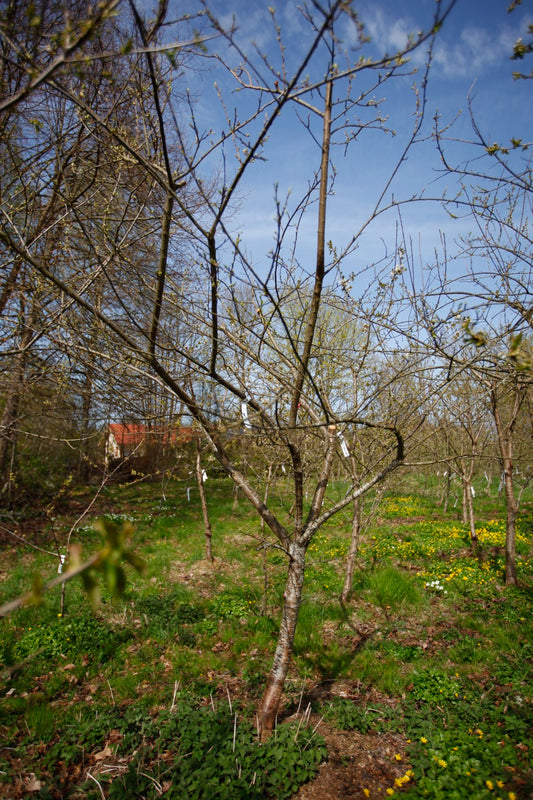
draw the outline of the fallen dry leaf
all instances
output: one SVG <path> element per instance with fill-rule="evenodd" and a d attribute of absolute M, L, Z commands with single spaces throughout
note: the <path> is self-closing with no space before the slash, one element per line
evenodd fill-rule
<path fill-rule="evenodd" d="M 42 783 L 40 779 L 37 779 L 34 773 L 30 773 L 26 778 L 24 784 L 24 789 L 29 792 L 37 792 L 41 791 L 42 787 Z"/>
<path fill-rule="evenodd" d="M 93 759 L 96 761 L 101 761 L 106 759 L 113 755 L 113 751 L 107 743 L 103 750 L 98 752 L 99 753 L 94 754 Z"/>

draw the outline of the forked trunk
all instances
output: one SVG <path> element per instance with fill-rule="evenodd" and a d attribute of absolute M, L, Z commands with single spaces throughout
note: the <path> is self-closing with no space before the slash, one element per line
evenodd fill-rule
<path fill-rule="evenodd" d="M 292 655 L 295 634 L 303 587 L 305 566 L 306 546 L 294 542 L 290 544 L 289 555 L 290 559 L 284 597 L 282 616 L 277 645 L 272 666 L 268 678 L 264 694 L 257 713 L 258 731 L 260 739 L 264 738 L 274 727 Z"/>
<path fill-rule="evenodd" d="M 285 590 L 281 623 L 275 655 L 263 697 L 257 713 L 259 738 L 273 729 L 290 663 L 302 593 L 307 545 L 298 537 L 302 534 L 303 476 L 299 447 L 293 440 L 291 448 L 294 480 L 295 502 L 294 530 L 298 532 L 289 546 L 289 566 Z M 307 315 L 302 351 L 299 357 L 289 411 L 289 426 L 295 430 L 305 381 L 308 376 L 308 367 L 311 357 L 325 277 L 325 237 L 331 126 L 332 96 L 333 81 L 329 80 L 326 84 L 320 176 L 316 266 L 313 291 Z M 332 464 L 334 451 L 333 443 L 334 437 L 328 433 L 328 450 L 320 479 L 311 506 L 310 517 L 317 515 L 321 507 Z"/>

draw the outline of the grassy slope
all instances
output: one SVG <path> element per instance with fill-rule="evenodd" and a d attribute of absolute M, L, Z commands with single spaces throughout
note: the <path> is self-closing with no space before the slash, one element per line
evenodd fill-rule
<path fill-rule="evenodd" d="M 108 488 L 101 510 L 123 513 L 135 522 L 134 547 L 148 562 L 145 576 L 129 572 L 126 593 L 116 605 L 103 592 L 103 602 L 94 616 L 77 584 L 67 588 L 67 615 L 59 617 L 59 592 L 49 597 L 44 608 L 24 608 L 1 623 L 0 653 L 3 658 L 0 775 L 5 797 L 102 797 L 160 796 L 217 797 L 288 796 L 313 773 L 324 754 L 319 736 L 281 729 L 272 751 L 254 745 L 253 713 L 273 651 L 283 587 L 284 555 L 274 548 L 262 549 L 259 523 L 242 500 L 235 506 L 229 483 L 221 478 L 208 484 L 216 565 L 204 562 L 200 514 L 194 489 L 189 503 L 183 484 L 171 490 L 144 484 Z M 362 540 L 349 621 L 337 603 L 350 528 L 348 516 L 337 516 L 316 538 L 309 551 L 307 578 L 287 696 L 287 715 L 309 704 L 336 728 L 381 734 L 392 731 L 402 735 L 405 745 L 395 783 L 360 785 L 361 796 L 386 796 L 392 792 L 431 798 L 527 798 L 532 793 L 532 659 L 533 529 L 531 507 L 526 501 L 519 529 L 519 588 L 502 586 L 503 508 L 496 495 L 476 497 L 482 553 L 474 557 L 454 508 L 446 516 L 432 499 L 439 489 L 408 477 L 384 498 L 380 511 Z M 27 587 L 32 569 L 51 576 L 55 562 L 45 555 L 20 546 L 3 548 L 2 600 Z M 86 525 L 76 536 L 87 554 L 98 547 L 98 536 Z M 59 518 L 54 524 L 59 540 L 70 520 Z M 48 536 L 41 532 L 38 542 L 46 549 Z"/>

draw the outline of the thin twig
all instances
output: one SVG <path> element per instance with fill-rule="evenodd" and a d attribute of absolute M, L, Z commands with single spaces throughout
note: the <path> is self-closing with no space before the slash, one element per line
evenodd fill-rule
<path fill-rule="evenodd" d="M 109 689 L 112 701 L 113 709 L 116 705 L 115 700 L 113 692 L 109 679 L 107 679 L 106 678 Z"/>
<path fill-rule="evenodd" d="M 103 800 L 106 800 L 104 792 L 100 783 L 88 770 L 87 773 L 87 777 L 94 781 L 97 785 L 100 792 L 100 794 Z"/>
<path fill-rule="evenodd" d="M 228 698 L 229 707 L 231 714 L 233 710 L 232 707 L 232 703 L 228 685 L 226 685 L 226 690 Z"/>
<path fill-rule="evenodd" d="M 142 772 L 139 772 L 139 774 L 151 781 L 154 785 L 159 796 L 160 795 L 164 792 L 163 791 L 161 784 L 154 778 L 146 773 Z"/>
<path fill-rule="evenodd" d="M 298 706 L 296 714 L 299 715 L 300 713 L 303 696 L 305 688 L 305 681 L 302 686 L 302 689 L 300 695 Z"/>
<path fill-rule="evenodd" d="M 70 580 L 76 576 L 82 573 L 99 562 L 102 556 L 102 552 L 97 552 L 86 561 L 78 566 L 69 570 L 65 573 L 60 574 L 55 578 L 51 580 L 42 587 L 42 592 L 47 591 L 56 586 Z M 5 604 L 0 607 L 0 618 L 24 605 L 37 601 L 34 592 L 31 591 Z"/>
<path fill-rule="evenodd" d="M 173 696 L 171 705 L 170 710 L 172 712 L 175 707 L 175 703 L 176 697 L 179 687 L 179 681 L 175 681 L 174 688 Z"/>

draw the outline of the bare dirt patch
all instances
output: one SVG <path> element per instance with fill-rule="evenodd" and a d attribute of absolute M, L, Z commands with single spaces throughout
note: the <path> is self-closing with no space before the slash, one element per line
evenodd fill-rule
<path fill-rule="evenodd" d="M 406 740 L 402 737 L 392 733 L 376 734 L 363 734 L 353 731 L 339 731 L 323 721 L 319 724 L 318 731 L 325 740 L 328 752 L 328 760 L 322 765 L 316 778 L 300 788 L 298 792 L 293 796 L 293 800 L 347 800 L 351 798 L 363 800 L 367 797 L 387 797 L 386 788 L 394 788 L 395 780 L 403 776 L 408 768 L 405 758 Z M 320 719 L 311 715 L 310 723 L 313 727 Z"/>

